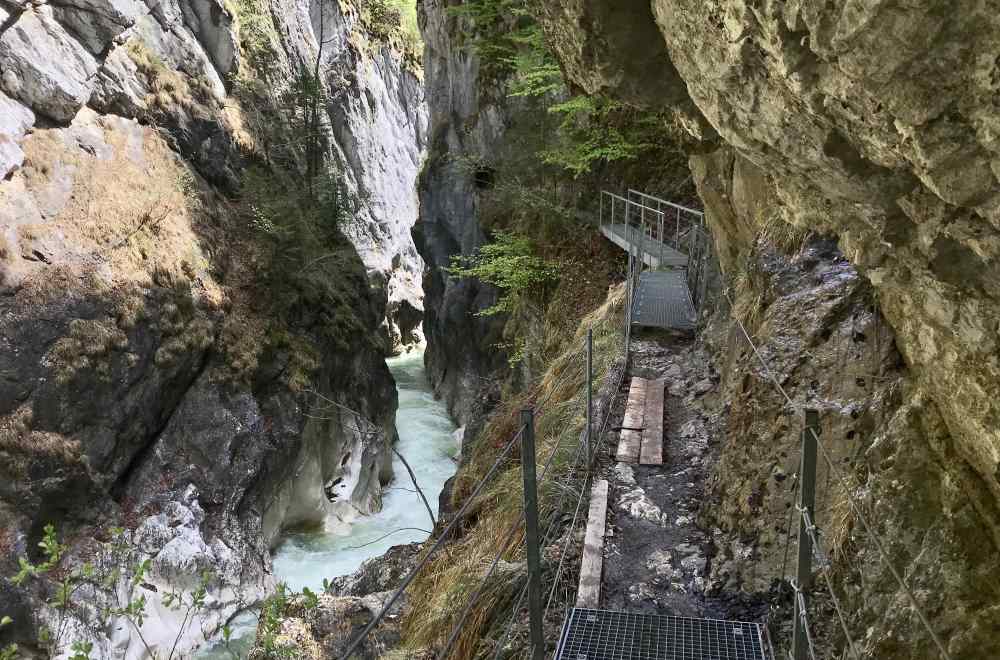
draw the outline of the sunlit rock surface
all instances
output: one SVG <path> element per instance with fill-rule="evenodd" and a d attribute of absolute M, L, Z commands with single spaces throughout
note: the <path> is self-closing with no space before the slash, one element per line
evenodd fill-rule
<path fill-rule="evenodd" d="M 29 649 L 38 630 L 26 618 L 38 591 L 16 591 L 7 581 L 19 555 L 34 551 L 44 523 L 53 522 L 72 547 L 72 563 L 114 524 L 142 532 L 155 570 L 149 585 L 195 586 L 203 569 L 213 571 L 207 612 L 182 636 L 177 649 L 184 654 L 241 608 L 273 588 L 269 550 L 288 527 L 320 524 L 343 508 L 361 514 L 380 508 L 382 486 L 390 479 L 396 397 L 384 352 L 419 338 L 421 261 L 409 235 L 417 210 L 415 183 L 426 141 L 426 113 L 419 71 L 396 46 L 367 34 L 354 5 L 259 2 L 273 29 L 270 78 L 288 86 L 302 65 L 314 65 L 322 39 L 327 161 L 352 200 L 343 229 L 351 241 L 309 266 L 312 289 L 286 301 L 263 300 L 257 248 L 237 212 L 246 167 L 270 152 L 253 137 L 260 134 L 260 108 L 247 105 L 245 39 L 231 2 L 197 0 L 139 3 L 126 0 L 82 0 L 58 5 L 7 3 L 0 10 L 0 549 L 0 600 L 11 603 L 17 626 L 0 631 L 0 642 L 17 641 Z M 175 613 L 152 604 L 142 632 L 160 652 L 169 648 L 181 624 Z M 143 657 L 146 649 L 127 625 L 115 637 L 94 638 L 96 653 Z M 286 307 L 281 317 L 267 315 L 277 301 Z M 340 498 L 329 501 L 334 483 Z"/>
<path fill-rule="evenodd" d="M 983 2 L 766 2 L 671 0 L 622 4 L 598 0 L 560 0 L 545 4 L 546 26 L 569 77 L 588 91 L 602 91 L 643 107 L 670 107 L 700 145 L 691 163 L 724 268 L 730 277 L 746 277 L 746 269 L 759 262 L 754 239 L 774 219 L 804 230 L 835 235 L 843 254 L 874 287 L 875 317 L 853 303 L 851 315 L 871 342 L 873 320 L 881 311 L 907 367 L 894 388 L 865 374 L 868 392 L 851 395 L 885 412 L 863 429 L 842 429 L 830 421 L 831 444 L 850 431 L 863 465 L 853 476 L 892 552 L 901 573 L 910 576 L 929 616 L 955 657 L 971 658 L 999 643 L 985 621 L 994 614 L 1000 594 L 982 587 L 981 571 L 997 567 L 982 548 L 1000 549 L 1000 471 L 998 327 L 1000 264 L 1000 143 L 997 139 L 1000 91 L 1000 14 Z M 920 658 L 937 654 L 885 567 L 877 568 L 872 540 L 851 535 L 848 550 L 879 576 L 877 598 L 850 589 L 852 605 L 868 602 L 853 624 L 867 634 L 867 649 L 878 658 Z M 783 283 L 756 282 L 737 292 L 742 309 L 764 297 L 759 339 L 793 362 L 811 354 L 814 367 L 824 362 L 795 315 L 823 307 L 826 294 L 812 288 L 790 289 Z M 815 374 L 820 388 L 832 388 L 840 398 L 861 358 L 853 354 L 844 365 L 831 365 Z M 722 502 L 746 515 L 746 498 L 764 486 L 725 492 Z M 720 472 L 723 481 L 745 472 L 737 458 Z M 634 70 L 632 53 L 638 60 L 660 58 L 664 66 Z M 842 322 L 832 317 L 815 328 L 843 334 Z M 656 27 L 659 39 L 636 39 Z M 762 417 L 778 423 L 778 409 Z M 778 365 L 783 374 L 797 367 Z"/>

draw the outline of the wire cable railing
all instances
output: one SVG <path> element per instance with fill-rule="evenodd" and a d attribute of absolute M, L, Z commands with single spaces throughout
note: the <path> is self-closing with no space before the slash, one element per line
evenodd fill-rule
<path fill-rule="evenodd" d="M 459 523 L 463 520 L 465 513 L 504 463 L 524 430 L 520 428 L 510 440 L 493 464 L 471 493 L 435 542 L 414 567 L 410 571 L 382 608 L 355 639 L 351 643 L 345 651 L 342 658 L 347 660 L 386 616 L 405 591 L 436 552 L 443 546 Z"/>
<path fill-rule="evenodd" d="M 449 540 L 471 506 L 510 458 L 514 447 L 525 431 L 525 426 L 521 425 L 513 435 L 436 540 L 406 576 L 375 616 L 351 642 L 341 657 L 345 660 L 353 654 L 391 611 L 405 591 L 427 565 L 440 548 Z M 509 524 L 500 540 L 498 550 L 493 556 L 476 588 L 457 617 L 444 646 L 436 657 L 440 659 L 447 658 L 457 643 L 464 625 L 477 604 L 485 594 L 491 579 L 499 567 L 504 555 L 509 552 L 516 552 L 523 542 L 512 546 L 525 520 L 524 510 Z M 586 376 L 584 387 L 593 387 L 593 373 L 586 371 L 592 360 L 580 360 L 591 347 L 592 329 L 588 334 L 586 346 L 561 360 L 577 362 L 577 366 L 564 371 L 554 382 L 547 384 L 547 391 L 531 409 L 534 414 L 544 415 L 553 395 L 565 390 L 567 383 L 577 383 L 581 377 Z M 567 478 L 576 474 L 582 464 L 585 468 L 583 486 L 588 482 L 595 453 L 591 428 L 585 428 L 578 441 L 573 445 L 574 453 L 566 473 Z M 555 460 L 560 451 L 569 448 L 566 444 L 555 440 L 536 483 L 542 485 L 554 474 Z M 551 543 L 558 526 L 558 517 L 569 491 L 563 487 L 546 529 L 544 547 Z M 626 369 L 623 364 L 618 375 L 617 386 L 608 404 L 608 412 L 601 427 L 603 433 Z M 511 619 L 512 624 L 527 592 L 526 583 L 517 600 Z M 498 650 L 505 644 L 511 628 L 509 624 L 503 638 L 498 644 Z M 565 546 L 560 561 L 560 567 L 567 551 Z M 583 487 L 580 492 L 573 491 L 582 500 L 583 492 Z M 628 345 L 626 341 L 625 352 L 627 365 Z M 523 456 L 520 460 L 534 460 Z"/>
<path fill-rule="evenodd" d="M 863 511 L 846 476 L 833 459 L 826 445 L 814 427 L 810 426 L 804 430 L 814 442 L 829 471 L 839 481 L 854 516 L 861 524 L 898 586 L 905 594 L 913 611 L 930 637 L 943 660 L 951 660 L 951 657 L 909 585 L 905 581 L 893 563 L 881 539 Z M 822 537 L 808 510 L 800 506 L 797 510 L 807 536 L 826 573 L 824 579 L 852 656 L 859 660 L 856 642 L 850 633 L 843 605 L 834 592 L 829 574 L 834 564 L 822 547 Z M 762 367 L 766 376 L 774 385 L 789 407 L 796 408 L 795 404 L 766 360 L 741 319 L 734 317 L 743 337 Z M 792 584 L 810 655 L 814 658 L 814 649 L 808 622 L 808 608 L 803 588 L 793 580 Z M 736 306 L 726 290 L 725 295 L 731 309 Z"/>
<path fill-rule="evenodd" d="M 573 519 L 567 532 L 559 557 L 557 569 L 542 618 L 547 615 L 551 607 L 568 551 L 587 490 L 586 486 L 593 474 L 593 462 L 588 467 L 584 483 L 580 489 Z M 619 366 L 603 420 L 598 431 L 597 442 L 592 458 L 598 456 L 603 448 L 607 427 L 614 409 L 614 404 L 620 394 L 627 370 L 627 360 Z M 527 593 L 527 583 L 522 588 L 516 601 L 502 635 L 497 643 L 494 655 L 494 660 L 499 658 L 512 632 Z M 551 521 L 542 546 L 549 546 L 558 528 Z M 565 501 L 562 497 L 554 510 L 554 515 L 562 510 L 562 506 Z"/>
<path fill-rule="evenodd" d="M 524 521 L 524 514 L 522 510 L 521 515 L 510 525 L 502 538 L 497 552 L 475 590 L 468 600 L 452 629 L 444 648 L 436 657 L 441 660 L 447 658 L 458 639 L 465 622 L 485 592 L 490 579 L 498 567 L 503 556 L 519 531 Z M 545 483 L 557 454 L 562 447 L 557 441 L 553 447 L 544 465 L 538 481 L 539 485 Z M 551 396 L 559 388 L 558 384 L 550 388 L 549 393 L 544 402 L 535 407 L 536 412 L 540 412 Z M 574 466 L 570 471 L 575 470 L 585 444 L 583 437 L 578 444 Z M 582 367 L 575 370 L 573 380 L 578 378 L 586 367 Z M 570 380 L 568 376 L 562 378 L 560 383 Z M 559 504 L 553 513 L 558 512 Z"/>

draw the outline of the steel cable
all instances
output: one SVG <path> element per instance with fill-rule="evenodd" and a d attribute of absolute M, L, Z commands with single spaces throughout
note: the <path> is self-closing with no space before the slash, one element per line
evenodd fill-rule
<path fill-rule="evenodd" d="M 452 520 L 426 554 L 408 574 L 389 600 L 372 620 L 348 647 L 341 659 L 347 660 L 360 644 L 381 621 L 424 566 L 449 537 L 451 533 L 463 519 L 464 514 L 482 491 L 487 483 L 499 469 L 510 453 L 515 443 L 521 436 L 524 429 L 520 429 L 511 439 L 503 451 L 456 513 Z"/>
<path fill-rule="evenodd" d="M 472 596 L 468 600 L 450 634 L 446 645 L 437 657 L 441 660 L 445 659 L 457 640 L 463 626 L 470 613 L 484 593 L 486 585 L 498 566 L 505 551 L 519 529 L 524 520 L 523 512 L 509 528 L 500 545 L 500 549 L 493 559 L 490 565 Z M 557 440 L 549 454 L 538 481 L 539 485 L 544 483 L 548 476 L 557 454 L 561 446 Z M 565 376 L 549 389 L 547 397 L 535 407 L 536 414 L 540 414 L 543 407 L 548 401 L 556 390 L 570 378 Z M 570 473 L 576 470 L 586 439 L 586 434 L 581 434 L 581 442 L 577 443 L 577 449 Z M 559 511 L 561 504 L 553 510 L 549 525 L 550 529 L 555 517 Z M 573 379 L 578 378 L 580 374 L 585 368 L 585 364 L 573 372 Z"/>
<path fill-rule="evenodd" d="M 614 404 L 618 397 L 627 371 L 627 366 L 623 364 L 617 367 L 618 373 L 615 386 L 608 401 L 608 407 L 598 433 L 598 437 L 593 456 L 597 456 L 604 443 L 604 435 L 614 409 Z M 497 643 L 494 660 L 498 659 L 507 641 L 510 637 L 517 615 L 521 608 L 527 592 L 527 583 L 522 588 L 509 618 L 503 634 Z M 565 499 L 565 490 L 563 496 L 554 510 L 542 545 L 546 546 L 550 543 L 557 528 L 554 523 Z M 564 546 L 560 559 L 560 564 L 564 561 L 566 550 Z M 579 443 L 577 457 L 580 455 L 584 443 Z M 588 476 L 592 467 L 588 465 Z M 578 457 L 574 462 L 574 467 L 578 462 Z M 585 494 L 585 488 L 580 491 Z M 549 605 L 547 605 L 546 612 L 548 611 Z M 555 584 L 559 584 L 557 578 Z"/>
<path fill-rule="evenodd" d="M 809 654 L 811 660 L 816 660 L 815 649 L 813 642 L 808 620 L 806 604 L 804 593 L 798 584 L 792 583 L 795 590 L 798 607 L 799 616 L 806 641 Z"/>
<path fill-rule="evenodd" d="M 493 559 L 488 569 L 481 580 L 476 590 L 467 602 L 451 632 L 444 648 L 436 657 L 440 660 L 445 660 L 457 640 L 463 626 L 470 613 L 484 593 L 486 585 L 496 569 L 505 551 L 524 521 L 524 511 L 520 515 L 508 529 L 500 545 L 500 549 Z M 556 455 L 561 446 L 557 441 L 554 445 L 544 466 L 538 481 L 540 485 L 545 482 Z M 578 446 L 577 457 L 571 470 L 575 470 L 580 454 L 579 448 L 583 446 L 582 441 Z M 553 515 L 559 512 L 556 508 Z"/>
<path fill-rule="evenodd" d="M 931 626 L 914 595 L 890 560 L 884 547 L 858 506 L 849 483 L 839 468 L 833 461 L 815 429 L 810 427 L 809 431 L 815 439 L 830 470 L 835 473 L 845 491 L 849 505 L 869 535 L 897 583 L 907 596 L 915 612 L 944 659 L 952 660 L 937 634 Z M 742 321 L 734 317 L 743 335 L 768 376 L 789 405 L 794 407 L 794 403 L 776 377 L 750 336 Z M 734 304 L 728 292 L 724 292 L 731 308 Z"/>
<path fill-rule="evenodd" d="M 589 466 L 579 493 L 574 515 L 564 542 L 556 572 L 544 612 L 543 617 L 547 616 L 556 592 L 569 545 L 572 540 L 577 521 L 582 508 L 582 504 L 587 492 L 587 485 L 590 481 L 592 473 Z M 603 419 L 598 436 L 598 443 L 595 447 L 594 456 L 596 456 L 603 445 L 604 433 L 614 408 L 614 403 L 620 393 L 621 385 L 623 383 L 625 370 L 622 369 L 611 397 L 608 402 L 608 408 Z"/>
<path fill-rule="evenodd" d="M 920 606 L 913 592 L 903 579 L 892 562 L 879 537 L 872 528 L 856 502 L 846 478 L 832 460 L 825 446 L 814 429 L 810 428 L 810 431 L 815 439 L 828 466 L 835 474 L 848 496 L 847 500 L 855 514 L 866 530 L 899 586 L 907 596 L 913 608 L 921 622 L 930 635 L 944 660 L 952 660 L 937 634 L 930 625 L 929 621 Z"/>

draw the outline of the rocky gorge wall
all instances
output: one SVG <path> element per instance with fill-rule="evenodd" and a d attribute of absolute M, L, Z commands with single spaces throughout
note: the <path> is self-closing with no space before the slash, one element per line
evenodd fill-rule
<path fill-rule="evenodd" d="M 862 501 L 952 658 L 977 658 L 1000 643 L 987 621 L 995 614 L 1000 595 L 984 586 L 983 575 L 995 571 L 1000 497 L 998 424 L 997 275 L 1000 232 L 997 129 L 1000 71 L 995 55 L 1000 37 L 997 8 L 982 2 L 730 2 L 561 0 L 541 5 L 548 34 L 567 76 L 590 93 L 607 93 L 642 107 L 672 108 L 695 142 L 691 165 L 725 271 L 731 282 L 762 273 L 763 277 L 735 289 L 737 310 L 757 309 L 756 336 L 799 407 L 809 401 L 821 409 L 825 431 L 853 481 L 848 490 Z M 733 334 L 720 343 L 723 362 L 752 371 L 749 381 L 729 381 L 732 432 L 719 472 L 719 517 L 745 541 L 774 536 L 756 523 L 762 506 L 773 514 L 789 503 L 777 482 L 793 468 L 796 426 Z M 854 514 L 842 511 L 843 518 L 825 523 L 844 534 L 836 538 L 840 566 L 861 565 L 869 581 L 839 577 L 867 658 L 936 658 L 936 649 Z M 795 282 L 768 265 L 757 239 L 790 233 L 790 227 L 836 238 L 840 250 L 872 288 L 872 304 L 813 288 L 845 285 L 856 277 L 851 269 Z M 793 271 L 837 260 L 836 251 L 820 259 L 803 252 L 793 263 Z M 870 344 L 881 313 L 888 327 L 880 345 Z M 894 365 L 891 344 L 898 348 L 904 364 Z"/>
<path fill-rule="evenodd" d="M 66 569 L 94 555 L 118 525 L 152 562 L 143 585 L 122 586 L 129 597 L 146 596 L 150 605 L 140 640 L 134 629 L 82 632 L 100 657 L 143 657 L 148 649 L 168 650 L 181 626 L 180 613 L 161 606 L 156 590 L 196 588 L 203 570 L 212 571 L 205 614 L 177 645 L 182 653 L 273 588 L 269 551 L 285 528 L 376 509 L 391 472 L 389 445 L 394 439 L 395 389 L 383 359 L 392 346 L 413 340 L 421 306 L 416 279 L 423 268 L 408 232 L 417 211 L 413 182 L 423 157 L 426 118 L 419 72 L 392 35 L 374 32 L 361 9 L 352 3 L 103 1 L 67 5 L 0 2 L 0 491 L 0 603 L 15 623 L 0 630 L 0 642 L 36 646 L 39 627 L 55 615 L 39 605 L 43 584 L 17 589 L 8 580 L 22 554 L 36 560 L 43 525 L 52 522 L 71 549 L 63 564 Z M 293 147 L 301 111 L 286 101 L 298 72 L 314 66 L 322 42 L 323 160 L 342 188 L 340 228 L 309 224 L 309 240 L 297 242 L 282 232 L 296 200 L 281 172 L 303 172 Z M 354 411 L 383 430 L 376 438 L 362 431 Z"/>
<path fill-rule="evenodd" d="M 491 167 L 496 150 L 502 146 L 509 114 L 500 90 L 491 90 L 480 84 L 481 59 L 465 45 L 472 24 L 448 12 L 449 3 L 443 0 L 426 0 L 421 7 L 421 27 L 425 42 L 424 70 L 431 128 L 427 161 L 419 180 L 420 216 L 414 231 L 417 246 L 427 265 L 423 286 L 426 298 L 424 329 L 427 339 L 426 365 L 435 390 L 444 398 L 452 415 L 463 425 L 470 422 L 481 386 L 480 375 L 501 372 L 506 360 L 500 349 L 503 325 L 502 319 L 478 317 L 476 313 L 497 303 L 497 290 L 472 278 L 456 280 L 444 272 L 454 255 L 471 255 L 487 238 L 479 221 L 480 199 L 476 181 L 477 169 Z"/>

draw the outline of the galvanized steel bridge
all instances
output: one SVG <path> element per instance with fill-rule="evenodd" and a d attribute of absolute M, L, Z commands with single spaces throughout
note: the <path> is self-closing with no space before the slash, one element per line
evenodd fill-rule
<path fill-rule="evenodd" d="M 518 441 L 523 485 L 523 515 L 515 518 L 498 544 L 494 558 L 454 618 L 451 632 L 435 660 L 449 660 L 469 617 L 496 585 L 490 580 L 506 555 L 525 547 L 523 585 L 513 603 L 502 634 L 493 645 L 493 660 L 508 656 L 521 642 L 508 643 L 521 623 L 522 604 L 528 609 L 527 658 L 545 660 L 547 647 L 543 624 L 556 600 L 571 544 L 577 539 L 578 523 L 586 523 L 575 606 L 568 608 L 554 660 L 772 660 L 776 657 L 765 624 L 600 610 L 609 485 L 595 470 L 628 372 L 631 328 L 635 325 L 689 332 L 695 329 L 708 292 L 718 289 L 717 268 L 701 213 L 630 189 L 625 196 L 601 192 L 600 233 L 629 253 L 624 355 L 609 376 L 614 386 L 595 411 L 592 327 L 577 358 L 585 379 L 586 424 L 577 443 L 552 442 L 547 459 L 539 463 L 534 441 L 535 415 L 545 415 L 551 395 L 561 387 L 557 382 L 540 401 L 522 411 L 522 422 L 448 522 L 378 612 L 353 639 L 339 660 L 352 660 L 377 626 L 396 608 L 403 593 L 461 525 L 484 489 L 507 467 Z M 789 659 L 804 660 L 816 657 L 810 617 L 814 558 L 823 572 L 832 566 L 821 531 L 815 523 L 816 468 L 820 458 L 835 476 L 856 520 L 871 541 L 943 660 L 952 660 L 944 641 L 933 628 L 921 601 L 898 570 L 839 463 L 833 460 L 823 440 L 818 411 L 799 405 L 790 397 L 741 320 L 733 318 L 745 342 L 790 409 L 801 407 L 804 411 L 799 470 L 792 479 L 798 515 L 798 565 L 793 578 L 783 569 L 781 579 L 793 590 L 794 604 Z M 662 418 L 664 379 L 631 379 L 616 460 L 649 465 L 661 464 L 664 445 Z M 824 582 L 845 639 L 844 657 L 861 658 L 844 608 L 827 571 Z M 551 478 L 563 486 L 543 532 L 538 516 L 538 486 Z M 554 577 L 541 570 L 541 549 L 553 547 L 563 535 Z M 785 531 L 787 557 L 793 521 L 790 514 Z M 563 463 L 554 460 L 560 452 L 568 455 Z M 567 511 L 575 511 L 567 527 Z M 549 590 L 543 607 L 542 591 Z"/>
<path fill-rule="evenodd" d="M 697 324 L 697 311 L 706 295 L 711 263 L 711 245 L 704 227 L 703 213 L 629 188 L 625 196 L 606 191 L 601 192 L 599 228 L 603 236 L 629 253 L 629 280 L 628 295 L 629 325 L 651 327 L 687 332 L 695 331 Z"/>

